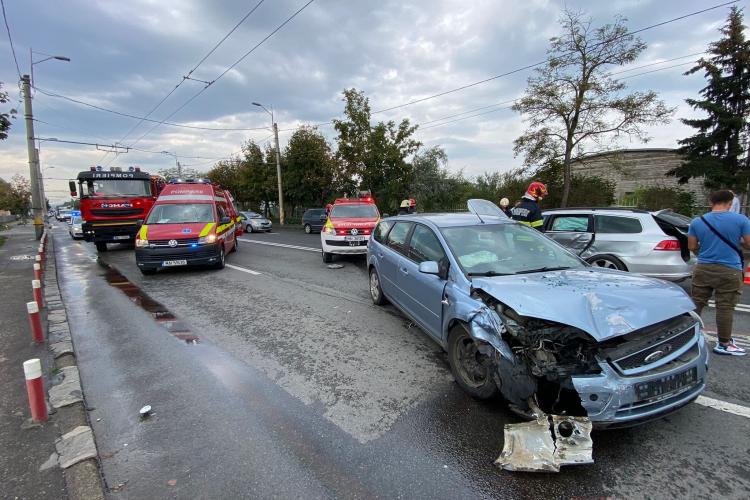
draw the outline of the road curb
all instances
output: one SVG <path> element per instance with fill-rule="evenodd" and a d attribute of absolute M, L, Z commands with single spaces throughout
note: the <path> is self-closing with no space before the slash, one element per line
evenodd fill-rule
<path fill-rule="evenodd" d="M 54 372 L 48 376 L 52 383 L 48 390 L 48 400 L 53 409 L 55 423 L 61 433 L 56 442 L 57 455 L 56 460 L 58 465 L 63 468 L 64 476 L 68 497 L 72 499 L 105 499 L 105 493 L 98 453 L 86 409 L 84 396 L 76 363 L 74 344 L 71 334 L 64 303 L 60 292 L 56 267 L 56 253 L 52 234 L 48 227 L 47 256 L 44 272 L 44 299 L 46 306 L 47 337 L 48 347 L 54 359 Z"/>

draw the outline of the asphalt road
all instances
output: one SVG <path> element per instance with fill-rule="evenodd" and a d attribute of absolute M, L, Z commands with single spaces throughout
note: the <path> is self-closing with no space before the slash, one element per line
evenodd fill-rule
<path fill-rule="evenodd" d="M 352 257 L 336 260 L 345 267 L 331 270 L 321 262 L 319 236 L 287 231 L 243 236 L 240 251 L 229 256 L 225 270 L 172 270 L 144 278 L 136 268 L 132 250 L 113 248 L 98 260 L 92 244 L 71 241 L 60 227 L 56 232 L 58 267 L 78 354 L 78 360 L 106 482 L 113 498 L 174 497 L 401 497 L 428 498 L 699 497 L 747 498 L 750 487 L 750 418 L 694 404 L 664 419 L 635 428 L 594 433 L 594 465 L 570 467 L 557 474 L 508 473 L 491 465 L 503 446 L 503 424 L 517 421 L 502 402 L 480 403 L 465 396 L 453 382 L 442 350 L 392 307 L 377 308 L 370 303 L 364 260 Z M 750 359 L 713 357 L 706 397 L 750 407 Z M 738 340 L 750 343 L 748 313 L 737 312 Z M 155 415 L 141 422 L 137 414 L 143 404 L 153 405 Z"/>

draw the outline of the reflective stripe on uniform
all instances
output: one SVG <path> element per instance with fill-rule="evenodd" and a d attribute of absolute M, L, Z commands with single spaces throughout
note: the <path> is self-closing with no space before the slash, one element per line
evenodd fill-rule
<path fill-rule="evenodd" d="M 207 223 L 204 227 L 199 234 L 199 237 L 203 237 L 207 236 L 215 224 L 216 223 Z"/>
<path fill-rule="evenodd" d="M 540 219 L 527 224 L 531 226 L 529 227 L 535 228 L 539 227 L 543 225 L 543 220 Z"/>
<path fill-rule="evenodd" d="M 147 240 L 147 225 L 143 224 L 141 228 L 139 234 L 140 239 L 143 240 Z"/>
<path fill-rule="evenodd" d="M 329 217 L 326 222 L 325 227 L 327 229 L 333 229 L 334 227 Z"/>
<path fill-rule="evenodd" d="M 527 221 L 517 220 L 515 221 L 518 222 L 518 223 L 526 226 L 531 227 L 531 223 Z"/>

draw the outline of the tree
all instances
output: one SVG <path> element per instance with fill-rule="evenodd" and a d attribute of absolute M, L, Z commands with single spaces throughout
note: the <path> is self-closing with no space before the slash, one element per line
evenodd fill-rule
<path fill-rule="evenodd" d="M 292 135 L 282 157 L 283 171 L 283 181 L 285 201 L 290 208 L 289 213 L 293 215 L 295 207 L 325 206 L 336 193 L 336 181 L 338 164 L 325 137 L 314 127 L 300 127 Z"/>
<path fill-rule="evenodd" d="M 524 95 L 512 108 L 523 115 L 528 124 L 528 130 L 514 141 L 515 155 L 525 153 L 525 166 L 545 165 L 554 160 L 562 160 L 563 189 L 561 206 L 567 206 L 571 187 L 571 162 L 574 151 L 580 156 L 591 143 L 603 148 L 602 144 L 623 135 L 632 136 L 645 142 L 649 139 L 643 126 L 668 122 L 673 110 L 666 107 L 654 91 L 634 92 L 622 96 L 626 85 L 606 72 L 611 66 L 620 66 L 633 62 L 647 46 L 640 39 L 628 33 L 624 18 L 617 18 L 615 23 L 593 28 L 590 19 L 584 19 L 582 14 L 566 10 L 560 21 L 563 33 L 551 39 L 547 62 L 530 77 Z"/>
<path fill-rule="evenodd" d="M 412 161 L 412 180 L 408 192 L 416 199 L 419 209 L 426 212 L 458 208 L 469 196 L 471 189 L 471 183 L 463 176 L 462 172 L 452 173 L 447 168 L 448 159 L 444 150 L 437 145 L 415 155 Z"/>
<path fill-rule="evenodd" d="M 418 127 L 410 125 L 409 119 L 404 119 L 397 125 L 394 121 L 382 122 L 372 125 L 369 101 L 363 92 L 352 89 L 348 89 L 343 92 L 345 105 L 344 113 L 346 118 L 342 120 L 334 120 L 334 126 L 338 133 L 337 142 L 338 147 L 337 155 L 342 165 L 341 185 L 345 189 L 369 189 L 384 208 L 394 208 L 408 193 L 409 186 L 413 178 L 412 166 L 405 160 L 417 151 L 421 143 L 412 137 Z"/>
<path fill-rule="evenodd" d="M 25 220 L 28 215 L 31 205 L 31 184 L 26 178 L 17 174 L 12 177 L 10 184 L 0 178 L 0 210 L 7 210 Z"/>
<path fill-rule="evenodd" d="M 677 141 L 681 146 L 680 150 L 686 161 L 668 173 L 677 176 L 680 183 L 686 183 L 690 178 L 705 176 L 705 186 L 711 189 L 728 188 L 741 192 L 746 191 L 750 174 L 750 158 L 748 154 L 750 98 L 750 41 L 745 39 L 742 12 L 738 7 L 732 7 L 726 23 L 720 30 L 724 37 L 709 45 L 710 58 L 701 58 L 694 67 L 684 74 L 688 75 L 703 71 L 708 83 L 700 92 L 702 99 L 685 99 L 693 109 L 703 112 L 707 115 L 703 118 L 680 120 L 685 124 L 697 130 L 696 135 Z"/>
<path fill-rule="evenodd" d="M 10 120 L 15 118 L 16 114 L 16 110 L 12 108 L 6 112 L 0 113 L 0 140 L 5 140 L 8 136 L 8 132 L 10 128 L 11 124 Z M 10 102 L 10 99 L 8 93 L 2 90 L 3 83 L 0 81 L 0 104 L 5 104 Z"/>

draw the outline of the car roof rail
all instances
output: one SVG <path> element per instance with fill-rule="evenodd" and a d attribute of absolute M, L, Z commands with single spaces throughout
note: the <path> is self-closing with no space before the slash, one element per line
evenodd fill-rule
<path fill-rule="evenodd" d="M 619 211 L 637 213 L 650 213 L 649 211 L 641 209 L 629 207 L 569 207 L 547 208 L 543 209 L 543 212 L 559 211 L 570 210 L 585 210 L 598 211 L 596 210 L 605 211 Z"/>

